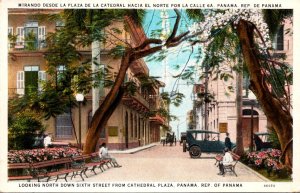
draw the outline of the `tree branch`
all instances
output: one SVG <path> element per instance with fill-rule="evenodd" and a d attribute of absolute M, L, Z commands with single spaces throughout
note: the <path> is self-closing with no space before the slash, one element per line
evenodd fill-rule
<path fill-rule="evenodd" d="M 167 40 L 166 41 L 167 44 L 170 42 L 174 41 L 174 38 L 176 35 L 178 28 L 181 17 L 180 12 L 176 9 L 174 9 L 175 12 L 177 16 L 176 19 L 173 29 L 172 33 L 171 34 Z"/>
<path fill-rule="evenodd" d="M 158 39 L 146 39 L 143 43 L 135 48 L 133 49 L 136 50 L 141 50 L 148 46 L 148 45 L 153 44 L 162 44 L 162 40 Z"/>

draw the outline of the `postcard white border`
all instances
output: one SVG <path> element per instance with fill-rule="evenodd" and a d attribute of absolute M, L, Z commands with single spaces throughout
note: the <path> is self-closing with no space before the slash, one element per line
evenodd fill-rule
<path fill-rule="evenodd" d="M 5 192 L 91 192 L 122 192 L 126 191 L 131 192 L 211 192 L 273 192 L 296 192 L 300 191 L 300 149 L 299 124 L 300 119 L 296 117 L 299 115 L 300 103 L 297 99 L 300 98 L 300 93 L 297 89 L 300 81 L 299 68 L 300 57 L 297 50 L 300 46 L 300 3 L 295 0 L 286 1 L 274 0 L 268 0 L 267 4 L 281 4 L 283 9 L 294 9 L 293 36 L 294 40 L 293 45 L 293 61 L 294 79 L 293 104 L 294 108 L 293 112 L 294 116 L 294 128 L 293 155 L 293 182 L 277 183 L 279 182 L 242 182 L 243 188 L 225 188 L 221 186 L 226 182 L 210 182 L 212 187 L 206 188 L 205 187 L 194 189 L 196 188 L 128 188 L 124 189 L 116 188 L 92 188 L 80 187 L 72 188 L 42 187 L 43 182 L 40 187 L 20 187 L 21 184 L 35 184 L 25 182 L 7 183 L 7 108 L 7 91 L 8 79 L 7 72 L 8 68 L 7 63 L 7 33 L 8 19 L 7 8 L 20 8 L 17 3 L 39 3 L 43 9 L 64 8 L 89 8 L 87 7 L 74 7 L 76 3 L 86 4 L 101 3 L 120 3 L 121 1 L 113 0 L 82 0 L 27 0 L 0 0 L 1 22 L 0 31 L 1 29 L 1 41 L 0 48 L 1 52 L 0 59 L 0 75 L 1 79 L 0 86 L 0 121 L 1 125 L 0 134 L 0 166 L 0 191 Z M 255 0 L 190 0 L 186 1 L 178 0 L 172 0 L 172 2 L 165 0 L 145 0 L 141 2 L 140 0 L 128 0 L 123 2 L 125 4 L 130 3 L 143 4 L 145 9 L 146 4 L 151 4 L 155 3 L 162 4 L 168 4 L 167 9 L 172 9 L 171 4 L 180 4 L 184 3 L 191 4 L 214 4 L 216 9 L 218 3 L 229 4 L 236 3 L 237 5 L 246 4 L 250 4 L 250 8 L 257 8 L 253 5 L 262 5 L 262 1 Z M 47 3 L 58 4 L 66 3 L 68 7 L 44 7 Z M 150 7 L 150 9 L 161 9 L 164 7 Z M 221 187 L 213 187 L 219 183 Z M 58 186 L 64 185 L 59 181 Z M 274 188 L 270 187 L 266 188 L 268 185 L 276 187 Z M 81 183 L 76 181 L 75 185 Z M 104 8 L 114 8 L 112 7 L 101 7 Z M 149 183 L 158 183 L 156 182 L 146 182 Z M 130 182 L 121 182 L 125 184 Z M 171 182 L 175 184 L 178 182 Z M 202 182 L 195 182 L 200 184 Z"/>

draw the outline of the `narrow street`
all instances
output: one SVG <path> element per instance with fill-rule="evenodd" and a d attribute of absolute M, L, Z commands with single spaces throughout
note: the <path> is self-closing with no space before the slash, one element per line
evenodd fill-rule
<path fill-rule="evenodd" d="M 237 163 L 236 170 L 238 177 L 228 172 L 225 177 L 217 175 L 218 171 L 218 167 L 216 167 L 214 157 L 215 154 L 211 154 L 203 153 L 200 159 L 190 159 L 188 152 L 182 152 L 182 146 L 164 146 L 160 143 L 155 146 L 138 152 L 133 154 L 112 154 L 122 166 L 121 168 L 112 168 L 108 169 L 102 173 L 99 169 L 95 171 L 99 174 L 95 175 L 88 171 L 88 178 L 84 178 L 86 182 L 94 182 L 130 181 L 172 182 L 176 181 L 187 182 L 195 182 L 199 181 L 204 182 L 222 181 L 233 182 L 263 182 L 268 180 L 256 174 L 241 163 Z M 71 181 L 81 181 L 81 179 L 77 177 Z"/>

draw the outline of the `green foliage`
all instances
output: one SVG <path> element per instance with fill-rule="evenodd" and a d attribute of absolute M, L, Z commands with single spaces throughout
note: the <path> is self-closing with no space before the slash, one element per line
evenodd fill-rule
<path fill-rule="evenodd" d="M 270 141 L 272 143 L 272 147 L 276 149 L 281 149 L 280 143 L 277 135 L 273 127 L 268 127 L 269 132 L 270 130 L 270 135 L 268 141 Z"/>
<path fill-rule="evenodd" d="M 175 107 L 179 107 L 183 100 L 185 96 L 184 94 L 177 92 L 175 93 L 171 93 L 170 97 L 171 101 L 171 102 Z"/>
<path fill-rule="evenodd" d="M 121 58 L 123 55 L 125 51 L 125 47 L 120 45 L 118 45 L 116 46 L 110 50 L 110 54 L 116 59 L 117 58 Z"/>
<path fill-rule="evenodd" d="M 15 114 L 9 113 L 8 137 L 8 143 L 9 149 L 29 149 L 33 147 L 35 135 L 39 132 L 40 133 L 44 132 L 45 128 L 41 122 L 41 119 L 32 112 L 27 110 L 28 111 L 22 111 L 18 113 Z"/>
<path fill-rule="evenodd" d="M 186 13 L 188 17 L 189 18 L 194 20 L 195 21 L 200 22 L 204 21 L 205 17 L 204 18 L 203 10 L 199 9 L 188 9 L 187 8 Z"/>
<path fill-rule="evenodd" d="M 136 83 L 132 81 L 129 81 L 125 83 L 126 91 L 130 96 L 132 96 L 136 93 L 138 89 Z"/>
<path fill-rule="evenodd" d="M 90 46 L 93 41 L 105 42 L 108 34 L 105 33 L 104 29 L 112 24 L 112 22 L 119 20 L 123 20 L 125 15 L 136 18 L 140 18 L 136 21 L 141 21 L 143 17 L 144 11 L 130 10 L 117 10 L 113 9 L 97 10 L 79 10 L 67 9 L 58 17 L 50 17 L 55 20 L 62 21 L 65 25 L 63 26 L 54 33 L 49 34 L 47 38 L 47 42 L 49 49 L 45 58 L 48 62 L 48 67 L 47 72 L 51 78 L 47 80 L 43 87 L 43 93 L 35 97 L 35 103 L 38 110 L 42 111 L 47 119 L 67 111 L 75 105 L 74 94 L 79 93 L 87 94 L 94 87 L 99 87 L 103 85 L 110 88 L 114 83 L 114 74 L 111 73 L 109 68 L 102 64 L 96 64 L 100 67 L 99 71 L 92 72 L 91 67 L 91 61 L 86 61 L 78 50 L 79 47 L 83 47 Z M 123 55 L 125 47 L 122 45 L 117 45 L 110 50 L 110 54 L 117 58 Z M 129 92 L 134 94 L 134 85 L 128 83 Z M 120 34 L 121 30 L 116 28 L 109 29 L 116 34 Z M 63 69 L 58 69 L 63 67 Z"/>
<path fill-rule="evenodd" d="M 273 39 L 277 32 L 283 20 L 287 18 L 292 17 L 293 13 L 293 10 L 291 9 L 264 9 L 263 11 L 264 19 L 267 24 L 269 28 L 269 32 L 272 39 Z"/>
<path fill-rule="evenodd" d="M 8 34 L 8 38 L 11 44 L 12 43 L 16 43 L 17 37 L 17 35 Z"/>

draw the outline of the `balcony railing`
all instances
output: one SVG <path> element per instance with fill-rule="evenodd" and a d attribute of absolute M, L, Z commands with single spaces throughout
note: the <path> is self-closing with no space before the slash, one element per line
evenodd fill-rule
<path fill-rule="evenodd" d="M 40 40 L 36 41 L 30 41 L 14 42 L 10 42 L 8 45 L 9 52 L 10 51 L 31 51 L 42 50 L 46 48 L 47 46 L 45 40 Z"/>
<path fill-rule="evenodd" d="M 140 93 L 136 92 L 134 96 L 134 98 L 135 98 L 146 107 L 149 108 L 149 103 Z"/>

